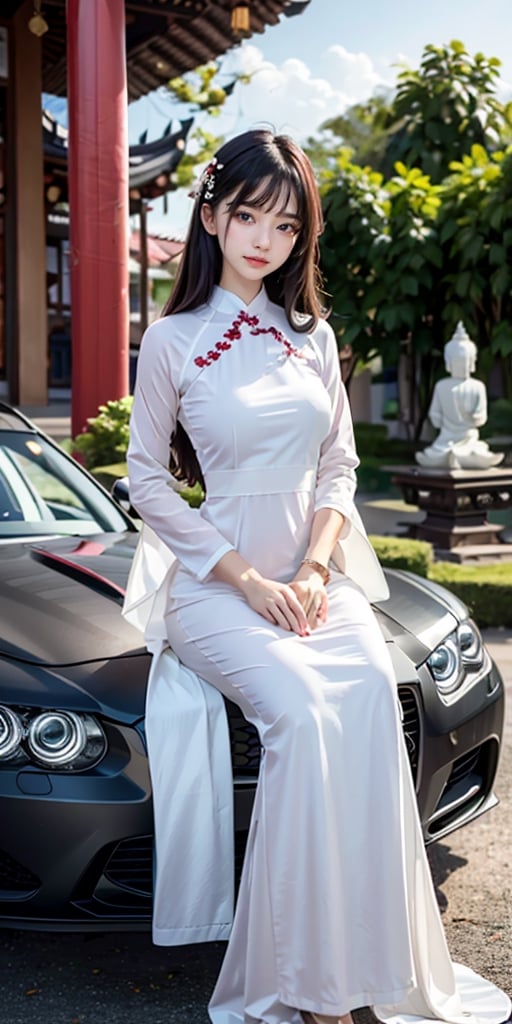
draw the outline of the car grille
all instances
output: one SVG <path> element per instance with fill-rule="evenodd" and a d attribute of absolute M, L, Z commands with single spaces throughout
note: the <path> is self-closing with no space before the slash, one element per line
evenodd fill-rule
<path fill-rule="evenodd" d="M 428 826 L 429 834 L 434 837 L 456 822 L 460 823 L 468 813 L 474 812 L 485 800 L 490 790 L 495 773 L 498 754 L 498 746 L 495 740 L 489 740 L 480 746 L 466 753 L 454 761 L 451 771 L 440 799 L 433 819 Z"/>
<path fill-rule="evenodd" d="M 153 876 L 153 836 L 140 836 L 132 839 L 127 839 L 118 843 L 110 857 L 104 872 L 105 877 L 115 885 L 144 896 L 151 895 Z"/>
<path fill-rule="evenodd" d="M 227 711 L 230 735 L 233 771 L 235 779 L 241 776 L 257 779 L 261 753 L 261 749 L 256 729 L 246 721 L 238 706 L 225 700 Z M 416 696 L 412 688 L 401 685 L 398 689 L 398 694 L 402 709 L 404 733 L 413 776 L 415 779 L 418 766 L 420 727 L 419 712 Z"/>
<path fill-rule="evenodd" d="M 247 722 L 238 706 L 227 700 L 225 702 L 227 713 L 230 737 L 232 766 L 234 777 L 241 776 L 258 778 L 261 751 L 261 747 L 257 731 L 253 725 Z"/>
<path fill-rule="evenodd" d="M 148 897 L 152 895 L 153 865 L 153 836 L 140 836 L 119 842 L 111 853 L 103 870 L 103 879 L 118 889 L 133 894 L 133 898 Z M 261 749 L 257 732 L 253 725 L 247 722 L 237 705 L 225 700 L 229 726 L 234 779 L 253 779 L 255 785 L 259 772 Z M 401 686 L 398 691 L 403 714 L 403 727 L 412 770 L 414 777 L 417 771 L 420 728 L 419 712 L 416 696 L 411 687 Z M 235 836 L 235 874 L 238 881 L 240 875 L 247 835 L 244 831 L 236 831 Z M 103 885 L 101 893 L 101 901 L 105 906 L 117 904 L 118 900 L 114 892 L 107 892 Z"/>
<path fill-rule="evenodd" d="M 418 704 L 416 694 L 412 688 L 405 686 L 398 686 L 398 694 L 402 710 L 402 725 L 413 778 L 415 781 L 417 773 L 419 756 L 420 736 L 420 721 Z"/>
<path fill-rule="evenodd" d="M 41 880 L 29 870 L 4 851 L 0 851 L 0 891 L 2 895 L 9 894 L 14 895 L 18 898 L 25 898 L 31 895 L 41 887 Z"/>

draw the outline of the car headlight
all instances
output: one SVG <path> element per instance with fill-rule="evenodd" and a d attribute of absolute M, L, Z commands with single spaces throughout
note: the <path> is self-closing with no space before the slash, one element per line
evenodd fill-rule
<path fill-rule="evenodd" d="M 439 691 L 444 694 L 450 693 L 458 686 L 461 673 L 460 659 L 458 647 L 453 634 L 436 648 L 427 660 L 429 666 Z"/>
<path fill-rule="evenodd" d="M 16 755 L 16 753 L 19 748 L 23 734 L 22 726 L 19 719 L 9 707 L 0 707 L 0 759 L 9 759 Z"/>
<path fill-rule="evenodd" d="M 49 765 L 59 765 L 75 760 L 82 754 L 86 744 L 86 734 L 83 722 L 76 714 L 60 712 L 47 712 L 37 716 L 30 724 L 28 730 L 28 747 L 35 758 Z"/>
<path fill-rule="evenodd" d="M 106 751 L 106 738 L 98 722 L 89 714 L 55 710 L 35 711 L 27 709 L 13 709 L 0 705 L 0 765 L 6 762 L 10 765 L 19 760 L 31 760 L 41 766 L 56 769 L 78 770 L 88 768 L 97 763 Z"/>
<path fill-rule="evenodd" d="M 463 662 L 475 666 L 480 666 L 483 662 L 483 642 L 479 631 L 475 624 L 472 620 L 467 620 L 458 627 L 457 636 Z"/>
<path fill-rule="evenodd" d="M 474 673 L 482 668 L 484 661 L 484 649 L 482 639 L 479 631 L 473 620 L 467 619 L 435 649 L 427 660 L 427 662 L 439 692 L 445 696 L 453 693 L 463 682 L 467 677 L 467 673 Z"/>

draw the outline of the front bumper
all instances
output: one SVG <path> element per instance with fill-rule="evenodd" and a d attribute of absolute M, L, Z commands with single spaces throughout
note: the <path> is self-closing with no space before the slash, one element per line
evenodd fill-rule
<path fill-rule="evenodd" d="M 45 930 L 135 930 L 150 927 L 153 866 L 153 829 L 150 780 L 143 739 L 142 723 L 135 727 L 102 721 L 109 739 L 109 755 L 94 771 L 71 775 L 48 773 L 34 769 L 0 771 L 0 925 Z M 493 791 L 504 719 L 504 687 L 498 668 L 492 662 L 487 673 L 459 699 L 447 707 L 441 701 L 425 665 L 408 681 L 400 681 L 398 690 L 403 712 L 403 725 L 426 843 L 438 839 L 481 814 L 496 802 Z M 260 751 L 257 735 L 235 706 L 228 704 L 234 776 L 236 869 L 240 869 L 258 774 Z"/>

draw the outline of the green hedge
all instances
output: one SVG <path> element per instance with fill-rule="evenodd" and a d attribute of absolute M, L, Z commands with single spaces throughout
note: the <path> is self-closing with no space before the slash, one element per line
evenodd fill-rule
<path fill-rule="evenodd" d="M 120 462 L 109 465 L 102 465 L 89 470 L 89 471 L 101 485 L 102 484 L 109 492 L 116 480 L 127 476 L 127 467 L 126 462 Z"/>
<path fill-rule="evenodd" d="M 465 565 L 449 562 L 433 562 L 432 545 L 425 542 L 393 537 L 371 536 L 370 540 L 383 566 L 396 569 L 404 569 L 430 579 L 444 586 L 466 604 L 480 627 L 501 627 L 512 628 L 512 562 Z"/>
<path fill-rule="evenodd" d="M 369 539 L 382 565 L 389 568 L 407 570 L 413 572 L 422 577 L 428 577 L 433 560 L 433 552 L 432 545 L 426 542 L 403 538 L 371 535 Z"/>
<path fill-rule="evenodd" d="M 512 628 L 512 562 L 507 562 L 477 565 L 463 565 L 446 562 L 437 562 L 432 565 L 429 577 L 454 592 L 468 607 L 471 614 L 480 627 L 501 627 Z"/>
<path fill-rule="evenodd" d="M 110 492 L 116 480 L 127 476 L 127 466 L 126 462 L 121 462 L 110 465 L 102 465 L 90 470 L 95 479 L 100 483 Z M 180 492 L 181 497 L 188 502 L 191 507 L 199 507 L 203 500 L 204 496 L 203 492 L 199 485 L 192 487 L 183 487 Z"/>

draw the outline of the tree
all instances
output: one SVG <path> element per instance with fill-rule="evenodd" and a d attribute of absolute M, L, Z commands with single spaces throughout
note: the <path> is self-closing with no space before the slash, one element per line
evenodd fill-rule
<path fill-rule="evenodd" d="M 435 182 L 441 181 L 448 171 L 451 160 L 460 160 L 475 143 L 492 150 L 500 148 L 503 132 L 510 131 L 512 105 L 505 106 L 496 99 L 495 89 L 501 62 L 496 57 L 487 58 L 481 53 L 471 56 L 460 41 L 454 40 L 447 46 L 426 45 L 418 71 L 405 68 L 398 76 L 398 86 L 391 110 L 394 126 L 390 133 L 382 164 L 383 173 L 390 174 L 397 159 L 410 166 L 419 166 Z"/>
<path fill-rule="evenodd" d="M 390 129 L 393 122 L 388 94 L 378 93 L 363 103 L 358 103 L 348 108 L 346 112 L 326 121 L 321 125 L 319 138 L 309 137 L 305 148 L 316 169 L 322 173 L 335 167 L 337 156 L 341 148 L 350 150 L 353 162 L 363 166 L 368 165 L 377 170 L 381 169 Z"/>
<path fill-rule="evenodd" d="M 226 85 L 220 85 L 218 77 L 221 73 L 221 62 L 211 62 L 206 65 L 201 66 L 184 76 L 175 77 L 167 83 L 167 87 L 177 102 L 185 103 L 193 115 L 203 114 L 213 117 L 218 117 L 226 101 L 238 83 L 247 83 L 251 78 L 245 74 L 238 74 L 232 77 Z M 175 174 L 175 187 L 189 188 L 194 181 L 198 167 L 208 162 L 224 140 L 198 125 L 190 135 L 191 149 L 183 155 Z"/>
<path fill-rule="evenodd" d="M 470 154 L 450 165 L 450 176 L 445 180 L 438 227 L 443 253 L 445 296 L 444 317 L 448 328 L 462 318 L 480 349 L 480 370 L 488 373 L 496 359 L 500 361 L 505 394 L 512 398 L 512 148 L 489 155 L 482 146 L 474 145 Z"/>
<path fill-rule="evenodd" d="M 470 59 L 461 43 L 454 42 L 448 47 L 426 47 L 419 72 L 402 71 L 397 96 L 390 106 L 391 132 L 382 105 L 378 105 L 376 139 L 387 137 L 383 167 L 391 154 L 404 153 L 389 173 L 358 165 L 346 147 L 336 149 L 331 138 L 321 174 L 326 230 L 321 242 L 322 262 L 341 346 L 352 345 L 356 359 L 381 354 L 384 364 L 392 367 L 406 353 L 411 393 L 400 413 L 418 439 L 436 379 L 443 370 L 442 351 L 458 320 L 462 319 L 480 346 L 479 372 L 485 375 L 497 357 L 501 360 L 506 395 L 512 397 L 512 196 L 512 149 L 497 149 L 497 142 L 510 140 L 510 107 L 502 107 L 492 94 L 499 61 L 478 55 Z M 329 124 L 345 131 L 343 120 Z M 372 106 L 362 105 L 368 117 Z"/>
<path fill-rule="evenodd" d="M 402 354 L 407 356 L 410 381 L 420 381 L 418 389 L 402 405 L 402 417 L 412 437 L 419 435 L 442 359 L 443 334 L 442 303 L 438 303 L 442 258 L 436 224 L 440 202 L 439 189 L 418 169 L 409 170 L 398 163 L 396 175 L 388 182 L 377 172 L 357 166 L 345 154 L 340 158 L 338 175 L 325 189 L 326 228 L 321 240 L 322 263 L 333 308 L 333 325 L 337 327 L 341 345 L 351 345 L 357 357 L 368 360 L 378 354 L 386 366 L 396 366 Z"/>

